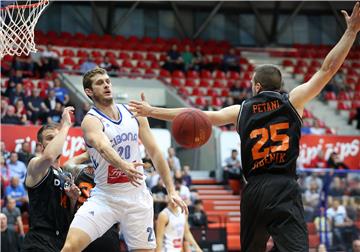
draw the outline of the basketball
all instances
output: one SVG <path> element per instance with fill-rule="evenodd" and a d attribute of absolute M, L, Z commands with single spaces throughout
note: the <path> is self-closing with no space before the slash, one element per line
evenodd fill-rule
<path fill-rule="evenodd" d="M 173 121 L 172 128 L 172 132 L 175 139 L 177 143 L 186 148 L 196 148 L 201 146 L 205 144 L 209 139 L 211 135 L 212 130 L 212 126 L 210 121 L 206 114 L 200 110 L 194 109 L 188 109 L 176 116 Z"/>

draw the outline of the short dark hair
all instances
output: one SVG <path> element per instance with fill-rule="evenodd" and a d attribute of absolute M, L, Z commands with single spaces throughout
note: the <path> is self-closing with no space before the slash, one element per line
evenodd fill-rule
<path fill-rule="evenodd" d="M 265 64 L 259 66 L 255 68 L 254 82 L 256 83 L 260 83 L 263 91 L 270 91 L 281 90 L 283 85 L 282 76 L 281 72 L 277 66 L 270 64 Z"/>
<path fill-rule="evenodd" d="M 59 124 L 55 123 L 51 123 L 49 124 L 43 125 L 39 130 L 37 133 L 37 140 L 39 143 L 43 143 L 43 132 L 46 130 L 53 129 L 57 129 L 59 128 Z"/>

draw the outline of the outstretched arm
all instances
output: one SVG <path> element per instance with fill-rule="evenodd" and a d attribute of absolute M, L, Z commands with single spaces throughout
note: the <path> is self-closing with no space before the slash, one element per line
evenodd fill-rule
<path fill-rule="evenodd" d="M 45 137 L 53 137 L 53 138 L 44 150 L 41 156 L 33 158 L 29 163 L 27 171 L 27 176 L 25 182 L 26 186 L 31 187 L 37 184 L 46 174 L 48 169 L 53 162 L 61 155 L 64 144 L 69 130 L 71 126 L 71 121 L 70 114 L 74 111 L 74 107 L 68 107 L 64 109 L 62 116 L 62 120 L 61 127 L 57 135 L 55 136 L 50 135 Z"/>
<path fill-rule="evenodd" d="M 186 221 L 185 226 L 185 233 L 184 231 L 185 240 L 189 242 L 193 247 L 195 247 L 196 252 L 202 252 L 202 249 L 200 247 L 197 243 L 190 230 L 190 228 L 188 222 L 189 221 Z"/>
<path fill-rule="evenodd" d="M 161 152 L 151 131 L 147 118 L 139 117 L 140 131 L 140 138 L 151 158 L 154 164 L 164 183 L 168 193 L 168 197 L 170 202 L 174 202 L 181 207 L 182 211 L 188 213 L 188 209 L 185 203 L 176 192 L 174 187 L 170 173 L 170 169 Z"/>
<path fill-rule="evenodd" d="M 131 163 L 127 162 L 121 158 L 117 152 L 112 148 L 110 141 L 103 131 L 103 126 L 100 121 L 92 116 L 85 116 L 81 126 L 84 134 L 85 139 L 87 143 L 98 151 L 103 158 L 115 168 L 119 169 L 127 175 L 131 183 L 136 186 L 141 184 L 137 181 L 142 179 L 143 174 L 135 169 L 138 166 L 143 165 L 140 163 Z"/>
<path fill-rule="evenodd" d="M 171 108 L 173 109 L 153 107 L 149 105 L 146 101 L 144 93 L 141 93 L 141 101 L 130 101 L 129 105 L 132 112 L 137 116 L 152 117 L 160 120 L 171 121 L 179 114 L 188 108 Z M 204 111 L 208 117 L 212 125 L 219 126 L 230 124 L 236 125 L 238 116 L 240 109 L 241 105 L 233 105 L 222 109 L 218 111 Z"/>
<path fill-rule="evenodd" d="M 339 69 L 343 63 L 348 53 L 356 38 L 356 36 L 360 29 L 360 5 L 358 1 L 354 6 L 351 17 L 349 17 L 346 11 L 342 11 L 345 17 L 347 25 L 347 29 L 340 40 L 336 45 L 329 53 L 326 57 L 319 71 L 315 73 L 313 77 L 307 82 L 297 87 L 290 92 L 289 97 L 290 101 L 298 111 L 300 115 L 302 115 L 305 104 L 311 100 L 320 93 L 323 88 L 329 82 Z"/>

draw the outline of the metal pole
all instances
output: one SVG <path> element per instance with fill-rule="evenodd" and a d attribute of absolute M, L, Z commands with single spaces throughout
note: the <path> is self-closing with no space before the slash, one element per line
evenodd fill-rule
<path fill-rule="evenodd" d="M 141 1 L 137 1 L 133 3 L 129 10 L 125 13 L 124 14 L 117 22 L 115 22 L 116 25 L 111 29 L 113 34 L 115 30 L 121 28 L 121 27 L 125 22 L 132 12 L 133 12 L 140 2 Z"/>
<path fill-rule="evenodd" d="M 293 20 L 296 16 L 303 6 L 305 2 L 306 1 L 301 1 L 303 2 L 299 2 L 293 13 L 288 17 L 280 28 L 277 32 L 276 34 L 276 38 L 283 33 L 286 29 L 292 22 Z"/>
<path fill-rule="evenodd" d="M 180 28 L 180 32 L 182 36 L 183 37 L 188 38 L 189 36 L 185 28 L 181 18 L 179 10 L 175 2 L 174 1 L 170 1 L 172 7 L 175 15 L 176 20 L 178 23 Z"/>
<path fill-rule="evenodd" d="M 213 18 L 216 14 L 223 4 L 223 1 L 221 1 L 217 3 L 217 4 L 206 19 L 203 23 L 199 28 L 197 32 L 193 35 L 193 39 L 195 39 L 202 33 Z"/>

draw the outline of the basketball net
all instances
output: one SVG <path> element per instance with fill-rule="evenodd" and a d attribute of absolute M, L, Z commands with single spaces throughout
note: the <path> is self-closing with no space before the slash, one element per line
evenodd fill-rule
<path fill-rule="evenodd" d="M 6 55 L 15 55 L 19 56 L 23 54 L 27 55 L 31 52 L 37 52 L 36 45 L 34 41 L 34 28 L 41 14 L 49 3 L 49 0 L 28 0 L 23 2 L 14 1 L 9 5 L 2 6 L 0 9 L 0 58 Z M 6 3 L 6 1 L 2 1 L 2 4 Z"/>

